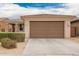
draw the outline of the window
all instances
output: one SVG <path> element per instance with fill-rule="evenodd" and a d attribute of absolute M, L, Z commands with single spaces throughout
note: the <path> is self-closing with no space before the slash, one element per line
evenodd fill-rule
<path fill-rule="evenodd" d="M 19 28 L 21 32 L 22 31 L 24 30 L 24 25 L 23 24 L 19 24 Z"/>

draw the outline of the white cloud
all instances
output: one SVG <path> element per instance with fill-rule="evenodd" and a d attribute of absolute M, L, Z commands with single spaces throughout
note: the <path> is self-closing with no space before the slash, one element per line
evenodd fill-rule
<path fill-rule="evenodd" d="M 68 15 L 75 15 L 79 16 L 79 6 L 78 8 L 79 4 L 65 4 L 66 7 L 62 8 L 56 8 L 48 7 L 44 9 L 41 9 L 29 7 L 28 8 L 22 7 L 16 4 L 0 4 L 0 17 L 4 17 L 13 18 L 17 18 L 23 15 L 27 15 L 40 14 L 55 14 Z"/>
<path fill-rule="evenodd" d="M 49 9 L 45 10 L 45 13 L 47 11 L 49 13 L 54 14 L 67 15 L 72 15 L 79 16 L 79 4 L 63 4 L 66 6 L 63 8 L 47 8 Z"/>
<path fill-rule="evenodd" d="M 26 8 L 22 7 L 18 6 L 20 5 L 12 4 L 0 4 L 0 17 L 11 17 L 19 15 L 24 12 L 25 9 L 26 11 Z"/>
<path fill-rule="evenodd" d="M 79 11 L 79 4 L 65 4 L 66 7 L 67 5 L 67 7 L 64 12 L 64 14 L 77 15 L 78 17 Z"/>

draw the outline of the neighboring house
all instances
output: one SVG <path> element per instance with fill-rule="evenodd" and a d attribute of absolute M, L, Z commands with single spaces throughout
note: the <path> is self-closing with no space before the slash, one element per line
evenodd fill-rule
<path fill-rule="evenodd" d="M 79 36 L 79 19 L 74 19 L 76 20 L 71 21 L 71 29 L 72 35 L 73 37 L 78 36 Z"/>
<path fill-rule="evenodd" d="M 0 18 L 0 32 L 24 32 L 24 24 L 22 20 L 10 20 L 7 18 Z"/>
<path fill-rule="evenodd" d="M 7 18 L 0 18 L 0 32 L 8 32 L 8 23 L 5 21 L 9 19 Z"/>
<path fill-rule="evenodd" d="M 70 38 L 71 36 L 71 30 L 70 32 L 71 26 L 71 20 L 77 19 L 76 18 L 76 16 L 68 15 L 58 15 L 44 14 L 40 14 L 38 15 L 33 15 L 23 16 L 22 15 L 21 20 L 22 18 L 25 24 L 25 28 L 26 38 Z"/>

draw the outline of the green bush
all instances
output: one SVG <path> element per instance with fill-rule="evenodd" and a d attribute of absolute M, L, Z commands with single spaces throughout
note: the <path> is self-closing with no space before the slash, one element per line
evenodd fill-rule
<path fill-rule="evenodd" d="M 19 34 L 18 34 L 15 36 L 15 40 L 18 42 L 24 42 L 25 40 L 25 35 L 21 34 L 23 35 Z"/>
<path fill-rule="evenodd" d="M 25 40 L 25 34 L 23 33 L 0 33 L 0 39 L 7 38 L 11 38 L 9 39 L 16 40 L 18 42 L 24 42 Z"/>
<path fill-rule="evenodd" d="M 8 49 L 15 48 L 16 48 L 16 41 L 12 40 L 8 38 L 4 38 L 2 39 L 1 40 L 1 46 Z"/>

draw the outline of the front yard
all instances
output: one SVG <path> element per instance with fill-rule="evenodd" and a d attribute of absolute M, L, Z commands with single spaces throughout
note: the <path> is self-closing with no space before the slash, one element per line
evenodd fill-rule
<path fill-rule="evenodd" d="M 21 33 L 9 32 L 1 32 L 0 35 L 0 55 L 21 55 L 23 51 L 23 50 L 25 47 L 25 33 Z M 12 46 L 15 46 L 13 49 Z"/>
<path fill-rule="evenodd" d="M 44 56 L 49 55 L 79 55 L 79 37 L 75 37 L 70 39 L 72 40 L 66 39 L 55 39 L 51 38 L 53 39 L 48 38 L 42 39 L 30 39 L 28 42 L 27 46 L 26 47 L 25 38 L 25 33 L 16 33 L 12 32 L 14 33 L 10 32 L 12 33 L 6 32 L 8 33 L 2 33 L 1 31 L 0 36 L 0 55 L 10 55 L 8 56 L 13 55 L 13 56 L 16 55 L 27 55 L 25 56 L 30 55 L 46 55 Z M 8 49 L 1 46 L 1 40 L 5 38 L 8 38 L 12 40 L 16 41 L 16 48 Z"/>
<path fill-rule="evenodd" d="M 12 49 L 8 49 L 4 48 L 0 45 L 0 55 L 1 55 L 5 56 L 3 55 L 7 56 L 6 55 L 10 56 L 11 55 L 15 56 L 20 55 L 23 53 L 25 46 L 25 42 L 20 42 L 22 43 L 17 43 L 17 48 Z"/>

